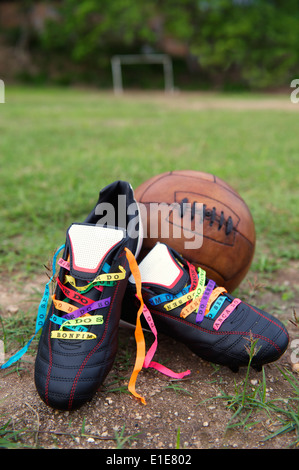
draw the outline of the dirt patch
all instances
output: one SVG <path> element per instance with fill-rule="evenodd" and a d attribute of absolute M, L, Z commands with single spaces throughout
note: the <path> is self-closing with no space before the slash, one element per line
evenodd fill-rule
<path fill-rule="evenodd" d="M 48 449 L 115 449 L 119 448 L 144 449 L 175 449 L 178 445 L 182 449 L 221 449 L 226 448 L 249 449 L 286 449 L 297 439 L 294 431 L 266 440 L 282 424 L 276 415 L 257 412 L 250 417 L 250 424 L 228 430 L 227 425 L 233 413 L 227 407 L 227 400 L 219 398 L 222 393 L 234 395 L 237 386 L 242 387 L 246 372 L 244 368 L 237 373 L 201 360 L 182 345 L 160 334 L 158 348 L 155 359 L 177 371 L 192 370 L 191 376 L 179 382 L 170 380 L 151 369 L 143 370 L 139 375 L 136 389 L 146 398 L 147 404 L 143 405 L 126 392 L 135 357 L 134 331 L 120 326 L 119 335 L 119 351 L 113 368 L 93 400 L 78 410 L 70 412 L 61 412 L 47 407 L 40 399 L 36 391 L 33 379 L 34 369 L 34 354 L 37 343 L 31 346 L 31 355 L 27 354 L 18 372 L 14 368 L 0 372 L 0 428 L 10 420 L 9 428 L 18 432 L 18 445 Z M 299 313 L 299 293 L 294 274 L 298 274 L 298 263 L 293 263 L 290 268 L 272 274 L 270 279 L 265 275 L 257 281 L 254 273 L 250 273 L 237 294 L 254 305 L 266 307 L 282 320 L 287 326 L 290 334 L 290 345 L 288 350 L 278 362 L 265 367 L 266 385 L 266 399 L 286 399 L 294 395 L 294 391 L 277 366 L 292 371 L 291 348 L 292 341 L 299 337 L 299 329 L 289 321 L 293 316 L 294 307 Z M 34 308 L 38 305 L 37 292 L 41 295 L 43 282 L 30 280 L 19 290 L 6 282 L 1 283 L 0 305 L 3 322 L 13 314 L 8 307 L 28 308 L 28 300 Z M 262 373 L 251 370 L 249 378 L 249 388 L 253 390 L 262 379 Z M 153 339 L 150 334 L 145 334 L 149 346 Z"/>
<path fill-rule="evenodd" d="M 191 110 L 195 111 L 219 109 L 240 111 L 257 110 L 274 110 L 299 112 L 299 105 L 292 102 L 290 98 L 292 90 L 290 87 L 290 92 L 281 93 L 275 96 L 272 94 L 268 96 L 265 94 L 250 96 L 250 99 L 237 94 L 234 96 L 211 92 L 182 92 L 176 91 L 172 93 L 151 92 L 147 93 L 126 91 L 120 98 L 124 100 L 136 100 L 141 99 L 144 101 L 148 100 L 152 103 L 159 103 L 172 109 Z"/>

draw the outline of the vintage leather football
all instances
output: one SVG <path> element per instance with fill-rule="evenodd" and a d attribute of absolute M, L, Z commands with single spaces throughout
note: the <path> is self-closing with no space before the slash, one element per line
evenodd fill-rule
<path fill-rule="evenodd" d="M 245 202 L 233 188 L 217 176 L 203 172 L 188 170 L 167 172 L 153 177 L 139 186 L 135 191 L 135 198 L 140 203 L 144 234 L 143 246 L 140 256 L 141 260 L 155 244 L 159 241 L 167 244 L 178 252 L 191 263 L 206 270 L 208 277 L 231 292 L 241 283 L 250 268 L 254 253 L 256 237 L 254 223 L 251 213 Z"/>

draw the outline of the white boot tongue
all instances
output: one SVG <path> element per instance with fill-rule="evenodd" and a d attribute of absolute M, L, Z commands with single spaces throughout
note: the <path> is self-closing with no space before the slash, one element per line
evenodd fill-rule
<path fill-rule="evenodd" d="M 125 232 L 124 230 L 101 226 L 85 224 L 72 224 L 68 231 L 68 235 L 70 243 L 70 263 L 71 271 L 83 273 L 87 275 L 93 275 L 97 273 L 109 252 L 121 242 L 125 236 Z"/>
<path fill-rule="evenodd" d="M 171 289 L 176 285 L 184 274 L 184 271 L 172 256 L 167 246 L 161 243 L 157 243 L 147 256 L 143 259 L 139 265 L 142 283 L 154 284 Z M 133 276 L 130 277 L 130 282 L 135 283 Z"/>

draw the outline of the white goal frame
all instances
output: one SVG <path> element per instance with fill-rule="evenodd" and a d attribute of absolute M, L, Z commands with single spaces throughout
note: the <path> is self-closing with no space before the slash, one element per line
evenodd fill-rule
<path fill-rule="evenodd" d="M 164 81 L 165 87 L 165 92 L 170 93 L 174 91 L 174 84 L 173 73 L 172 60 L 168 55 L 164 54 L 133 54 L 131 55 L 117 55 L 112 57 L 111 60 L 112 73 L 113 85 L 114 92 L 117 94 L 123 93 L 122 65 L 126 64 L 162 64 L 163 66 Z"/>
<path fill-rule="evenodd" d="M 3 80 L 1 78 L 0 80 L 0 103 L 5 103 L 5 85 Z"/>

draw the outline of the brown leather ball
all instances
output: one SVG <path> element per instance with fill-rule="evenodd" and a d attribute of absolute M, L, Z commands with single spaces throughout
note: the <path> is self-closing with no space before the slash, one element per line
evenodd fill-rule
<path fill-rule="evenodd" d="M 217 176 L 203 172 L 187 170 L 167 172 L 153 177 L 139 186 L 135 191 L 135 197 L 142 207 L 141 214 L 144 230 L 143 246 L 139 258 L 142 259 L 153 247 L 158 242 L 165 243 L 177 251 L 186 259 L 197 267 L 199 266 L 207 272 L 207 276 L 231 292 L 241 283 L 250 268 L 254 253 L 256 239 L 254 222 L 249 209 L 244 201 L 233 188 Z M 201 208 L 196 216 L 198 207 Z M 202 203 L 196 207 L 196 203 Z M 199 239 L 202 243 L 199 247 Z"/>

